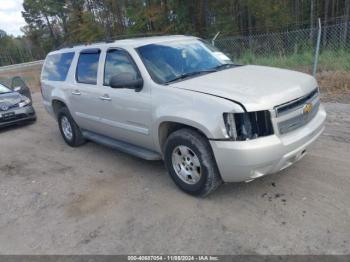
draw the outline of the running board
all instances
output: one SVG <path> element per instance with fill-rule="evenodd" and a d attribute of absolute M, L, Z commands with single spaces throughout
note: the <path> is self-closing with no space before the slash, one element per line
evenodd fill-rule
<path fill-rule="evenodd" d="M 83 130 L 85 131 L 82 131 L 83 136 L 88 140 L 90 140 L 103 145 L 134 156 L 147 160 L 160 160 L 162 159 L 161 155 L 153 151 L 140 147 L 124 142 L 117 140 L 101 135 L 88 131 Z"/>

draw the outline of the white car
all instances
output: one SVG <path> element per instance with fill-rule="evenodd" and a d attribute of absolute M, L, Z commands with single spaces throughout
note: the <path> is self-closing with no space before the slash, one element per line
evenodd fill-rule
<path fill-rule="evenodd" d="M 228 57 L 212 46 L 199 38 L 186 36 L 166 36 L 120 40 L 65 48 L 49 53 L 44 64 L 41 77 L 43 99 L 47 111 L 58 120 L 59 127 L 65 141 L 71 146 L 79 146 L 89 139 L 148 160 L 164 160 L 167 168 L 174 182 L 185 192 L 195 195 L 207 195 L 223 182 L 249 181 L 265 175 L 277 172 L 293 164 L 304 156 L 309 145 L 317 139 L 324 129 L 326 113 L 319 101 L 319 90 L 316 80 L 310 75 L 288 70 L 259 66 L 234 64 Z"/>

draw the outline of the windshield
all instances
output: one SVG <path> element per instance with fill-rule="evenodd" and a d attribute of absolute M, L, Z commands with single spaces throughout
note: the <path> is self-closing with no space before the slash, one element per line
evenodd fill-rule
<path fill-rule="evenodd" d="M 5 93 L 11 92 L 12 91 L 5 86 L 1 84 L 0 85 L 0 94 Z"/>
<path fill-rule="evenodd" d="M 217 71 L 218 68 L 225 69 L 221 66 L 228 64 L 233 64 L 231 60 L 224 54 L 214 47 L 203 41 L 199 40 L 183 40 L 183 41 L 159 43 L 142 46 L 136 49 L 138 52 L 153 80 L 158 83 L 163 84 L 169 83 L 178 80 L 182 80 L 189 76 L 194 76 Z"/>

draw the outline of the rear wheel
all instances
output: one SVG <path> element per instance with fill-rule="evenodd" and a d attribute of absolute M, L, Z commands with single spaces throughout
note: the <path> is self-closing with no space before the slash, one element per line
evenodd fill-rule
<path fill-rule="evenodd" d="M 71 146 L 74 147 L 80 146 L 86 142 L 80 130 L 80 129 L 71 116 L 68 109 L 65 107 L 63 107 L 58 111 L 57 116 L 60 131 L 66 143 Z"/>
<path fill-rule="evenodd" d="M 215 190 L 222 182 L 208 139 L 194 130 L 185 128 L 176 131 L 169 136 L 164 147 L 164 157 L 166 166 L 171 177 L 178 187 L 187 193 L 198 196 L 204 196 Z"/>

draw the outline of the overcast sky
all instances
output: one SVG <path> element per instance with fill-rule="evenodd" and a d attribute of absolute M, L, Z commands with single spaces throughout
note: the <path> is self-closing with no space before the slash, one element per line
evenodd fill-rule
<path fill-rule="evenodd" d="M 24 0 L 0 0 L 0 29 L 6 31 L 7 33 L 16 36 L 24 34 L 19 29 L 26 24 L 22 16 L 21 12 L 23 9 L 22 5 L 23 1 Z"/>

